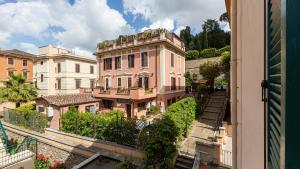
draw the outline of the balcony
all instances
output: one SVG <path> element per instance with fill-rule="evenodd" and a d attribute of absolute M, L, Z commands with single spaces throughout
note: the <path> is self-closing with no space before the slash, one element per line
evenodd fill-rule
<path fill-rule="evenodd" d="M 156 97 L 156 93 L 157 93 L 155 88 L 151 88 L 147 89 L 139 88 L 136 87 L 128 89 L 124 88 L 111 88 L 106 90 L 105 91 L 103 87 L 98 88 L 94 89 L 93 94 L 96 97 L 110 98 L 129 99 L 137 100 L 151 98 Z"/>
<path fill-rule="evenodd" d="M 136 46 L 144 44 L 152 43 L 161 41 L 165 41 L 169 42 L 173 44 L 180 49 L 184 51 L 184 44 L 183 42 L 179 42 L 175 43 L 175 37 L 174 33 L 167 31 L 169 30 L 163 29 L 156 29 L 152 30 L 147 30 L 143 32 L 133 35 L 120 35 L 117 39 L 113 40 L 107 40 L 97 44 L 97 52 L 103 52 L 130 47 Z"/>

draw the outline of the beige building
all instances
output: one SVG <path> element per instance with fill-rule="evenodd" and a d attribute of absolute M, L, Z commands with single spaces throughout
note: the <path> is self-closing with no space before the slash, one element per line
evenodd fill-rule
<path fill-rule="evenodd" d="M 300 154 L 300 150 L 299 141 L 300 137 L 299 130 L 300 125 L 299 120 L 300 116 L 299 111 L 299 89 L 295 86 L 299 86 L 300 60 L 298 52 L 300 46 L 299 25 L 300 8 L 299 1 L 283 0 L 268 0 L 264 1 L 242 0 L 226 0 L 227 10 L 230 16 L 231 30 L 231 105 L 233 132 L 233 169 L 285 169 L 300 168 L 299 158 Z"/>
<path fill-rule="evenodd" d="M 88 58 L 90 57 L 76 55 L 69 51 L 68 50 L 54 47 L 52 45 L 48 45 L 39 48 L 39 53 L 37 57 L 34 62 L 34 68 L 33 66 L 34 74 L 34 81 L 38 89 L 39 96 L 51 95 L 62 94 L 74 94 L 79 93 L 80 88 L 95 88 L 97 84 L 99 76 L 99 70 L 96 58 Z"/>

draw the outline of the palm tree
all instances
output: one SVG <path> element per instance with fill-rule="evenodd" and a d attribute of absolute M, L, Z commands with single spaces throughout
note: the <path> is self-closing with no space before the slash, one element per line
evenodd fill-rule
<path fill-rule="evenodd" d="M 27 101 L 31 100 L 37 96 L 37 90 L 32 84 L 28 83 L 26 83 L 26 79 L 21 75 L 11 75 L 8 80 L 4 82 L 4 87 L 1 87 L 0 90 L 0 101 L 7 101 L 14 102 L 16 103 L 16 107 L 19 107 L 21 103 L 27 102 Z"/>

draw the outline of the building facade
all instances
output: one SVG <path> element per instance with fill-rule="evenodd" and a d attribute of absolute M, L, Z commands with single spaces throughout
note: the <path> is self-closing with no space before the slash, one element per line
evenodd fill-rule
<path fill-rule="evenodd" d="M 95 59 L 77 55 L 73 54 L 69 50 L 54 47 L 50 45 L 39 48 L 39 53 L 37 57 L 34 62 L 34 81 L 38 89 L 39 96 L 53 95 L 60 94 L 75 94 L 80 92 L 80 88 L 95 88 L 97 85 L 99 75 L 98 72 L 98 65 Z"/>
<path fill-rule="evenodd" d="M 116 41 L 105 41 L 98 44 L 96 55 L 97 55 L 100 69 L 99 80 L 100 88 L 92 93 L 94 96 L 102 99 L 103 108 L 118 109 L 125 111 L 128 117 L 134 117 L 139 118 L 146 114 L 148 108 L 152 105 L 156 105 L 160 107 L 161 111 L 164 111 L 166 107 L 184 95 L 184 90 L 185 82 L 184 78 L 185 66 L 185 50 L 184 45 L 178 36 L 163 29 L 158 29 L 154 30 L 149 30 L 135 35 L 121 36 Z"/>
<path fill-rule="evenodd" d="M 32 83 L 33 77 L 33 61 L 35 57 L 35 55 L 25 52 L 15 49 L 11 50 L 0 50 L 0 86 L 3 86 L 3 81 L 7 80 L 9 77 L 9 75 L 16 74 L 21 74 L 28 82 Z"/>
<path fill-rule="evenodd" d="M 226 0 L 228 13 L 230 14 L 231 30 L 231 113 L 233 129 L 233 169 L 285 169 L 300 168 L 299 158 L 300 154 L 300 148 L 299 144 L 300 134 L 298 130 L 300 126 L 299 119 L 300 119 L 298 98 L 300 93 L 298 88 L 300 81 L 299 75 L 300 71 L 299 63 L 300 59 L 298 52 L 300 45 L 299 24 L 300 8 L 299 1 L 287 0 L 273 0 L 259 1 L 245 0 L 241 1 L 235 0 Z"/>

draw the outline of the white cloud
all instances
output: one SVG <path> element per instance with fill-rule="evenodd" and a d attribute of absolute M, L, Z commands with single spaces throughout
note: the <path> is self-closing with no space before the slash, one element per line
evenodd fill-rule
<path fill-rule="evenodd" d="M 171 0 L 123 0 L 124 4 L 125 13 L 131 13 L 134 15 L 141 15 L 145 19 L 153 23 L 163 21 L 168 18 L 172 19 L 172 20 L 176 21 L 175 25 L 175 29 L 178 27 L 187 25 L 196 30 L 200 30 L 202 25 L 205 20 L 210 19 L 218 19 L 221 14 L 226 11 L 225 8 L 225 0 L 175 0 L 177 1 Z"/>
<path fill-rule="evenodd" d="M 140 30 L 143 31 L 149 29 L 164 28 L 171 31 L 174 29 L 174 20 L 167 18 L 166 19 L 160 20 L 158 20 L 150 25 L 149 27 L 145 27 Z"/>
<path fill-rule="evenodd" d="M 77 0 L 75 4 L 71 5 L 66 1 L 59 0 L 41 1 L 25 0 L 27 1 L 19 1 L 16 3 L 8 3 L 0 5 L 0 23 L 6 23 L 4 24 L 0 24 L 0 45 L 3 45 L 8 42 L 11 36 L 15 34 L 27 35 L 41 40 L 49 36 L 58 40 L 60 45 L 70 49 L 79 49 L 83 51 L 90 51 L 90 53 L 95 51 L 97 43 L 103 40 L 116 38 L 120 34 L 132 33 L 133 29 L 127 23 L 122 14 L 108 6 L 106 0 Z M 52 26 L 63 28 L 64 32 L 56 32 L 50 29 L 48 29 Z"/>
<path fill-rule="evenodd" d="M 25 43 L 24 42 L 20 43 L 20 45 L 21 49 L 29 53 L 36 54 L 38 54 L 38 47 L 35 45 L 31 43 Z"/>

